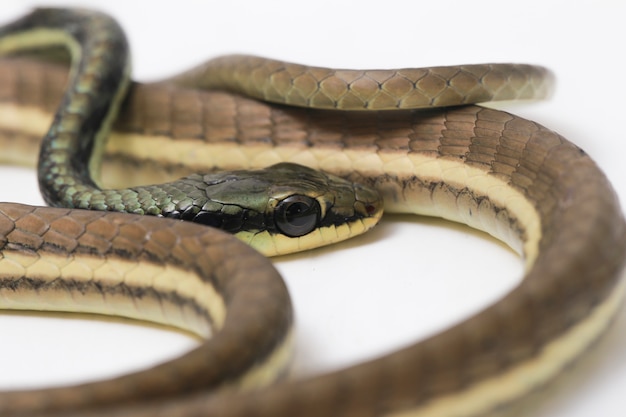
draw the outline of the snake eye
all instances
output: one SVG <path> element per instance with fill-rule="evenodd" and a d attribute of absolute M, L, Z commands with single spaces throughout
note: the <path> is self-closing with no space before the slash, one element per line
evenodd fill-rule
<path fill-rule="evenodd" d="M 290 237 L 297 237 L 302 236 L 312 231 L 317 225 L 321 212 L 319 204 L 315 199 L 302 195 L 294 195 L 286 198 L 279 202 L 275 210 L 275 219 L 276 225 L 280 232 Z"/>

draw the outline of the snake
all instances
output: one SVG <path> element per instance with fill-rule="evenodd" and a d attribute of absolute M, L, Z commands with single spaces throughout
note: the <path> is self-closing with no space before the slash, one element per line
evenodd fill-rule
<path fill-rule="evenodd" d="M 256 57 L 230 56 L 216 59 L 180 75 L 156 83 L 104 83 L 119 97 L 119 115 L 109 109 L 85 116 L 93 137 L 111 130 L 107 145 L 89 145 L 104 152 L 102 182 L 109 187 L 135 187 L 134 182 L 169 180 L 197 172 L 258 169 L 282 163 L 302 165 L 379 191 L 386 211 L 436 216 L 483 230 L 506 243 L 525 259 L 524 278 L 509 293 L 474 315 L 426 339 L 354 366 L 309 378 L 292 379 L 287 375 L 294 320 L 286 287 L 268 259 L 234 237 L 205 225 L 152 216 L 73 208 L 0 204 L 0 304 L 1 308 L 72 311 L 123 316 L 172 325 L 207 338 L 197 349 L 155 367 L 115 378 L 72 386 L 0 392 L 1 416 L 391 416 L 395 417 L 478 416 L 500 412 L 542 388 L 589 350 L 610 325 L 623 300 L 626 226 L 618 200 L 606 176 L 584 151 L 554 131 L 504 111 L 478 106 L 476 102 L 546 96 L 553 76 L 542 67 L 514 64 L 495 64 L 389 70 L 337 70 L 299 65 Z M 86 121 L 68 115 L 103 100 L 89 89 L 73 102 L 77 88 L 98 83 L 112 53 L 110 38 L 102 29 L 116 26 L 107 15 L 83 10 L 40 9 L 2 30 L 0 49 L 5 52 L 38 45 L 69 45 L 85 65 L 73 63 L 68 82 L 68 65 L 49 58 L 16 55 L 0 60 L 0 128 L 4 162 L 34 165 L 33 149 L 45 145 L 57 125 L 82 128 Z M 90 179 L 98 170 L 98 160 L 81 172 Z M 13 43 L 16 26 L 22 41 Z M 96 179 L 82 181 L 95 188 Z M 81 74 L 83 67 L 97 72 Z"/>

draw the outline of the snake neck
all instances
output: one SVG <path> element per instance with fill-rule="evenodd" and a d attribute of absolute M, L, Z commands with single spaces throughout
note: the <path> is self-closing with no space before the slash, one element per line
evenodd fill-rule
<path fill-rule="evenodd" d="M 47 203 L 56 206 L 76 206 L 87 194 L 92 198 L 102 194 L 94 179 L 99 177 L 101 155 L 112 121 L 118 113 L 119 105 L 125 95 L 129 81 L 130 64 L 128 43 L 120 27 L 107 16 L 96 14 L 83 15 L 80 11 L 43 10 L 37 11 L 46 16 L 41 30 L 50 33 L 60 33 L 55 37 L 69 49 L 72 62 L 72 69 L 68 87 L 50 128 L 43 141 L 39 155 L 38 174 L 40 189 Z M 40 25 L 37 19 L 31 19 L 33 25 Z M 50 13 L 57 17 L 51 19 Z"/>
<path fill-rule="evenodd" d="M 120 102 L 125 95 L 129 82 L 130 64 L 128 43 L 119 25 L 106 15 L 78 10 L 38 9 L 32 13 L 2 29 L 0 47 L 1 53 L 22 53 L 56 50 L 60 47 L 68 49 L 71 62 L 71 70 L 68 85 L 52 124 L 41 145 L 38 166 L 38 177 L 40 189 L 46 202 L 55 206 L 74 206 L 80 195 L 98 195 L 101 191 L 93 179 L 99 176 L 101 155 L 111 122 L 117 114 Z"/>

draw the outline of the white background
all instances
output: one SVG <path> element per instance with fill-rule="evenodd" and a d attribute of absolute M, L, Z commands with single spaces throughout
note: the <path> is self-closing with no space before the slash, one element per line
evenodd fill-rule
<path fill-rule="evenodd" d="M 625 104 L 626 88 L 623 83 L 626 5 L 615 1 L 450 1 L 323 1 L 307 2 L 279 1 L 179 2 L 83 1 L 64 0 L 63 4 L 100 8 L 116 16 L 128 32 L 133 52 L 135 79 L 147 80 L 174 74 L 212 56 L 234 52 L 250 53 L 310 64 L 340 67 L 399 67 L 488 62 L 525 62 L 545 65 L 553 70 L 559 80 L 555 96 L 546 103 L 526 103 L 504 107 L 559 131 L 592 155 L 611 179 L 623 203 L 626 196 L 625 160 L 626 154 Z M 388 218 L 373 233 L 343 245 L 276 261 L 292 292 L 298 320 L 296 372 L 302 374 L 330 369 L 383 353 L 431 333 L 467 316 L 511 288 L 521 276 L 521 263 L 511 251 L 480 234 L 448 223 L 410 216 Z M 80 381 L 131 370 L 172 356 L 196 343 L 182 334 L 119 322 L 85 321 L 59 316 L 0 314 L 0 387 L 10 388 Z M 626 323 L 623 312 L 607 337 L 528 415 L 533 416 L 623 416 L 623 394 L 626 387 Z M 0 174 L 4 179 L 0 194 L 1 201 L 40 203 L 33 171 L 4 169 Z M 55 4 L 44 0 L 29 5 L 24 1 L 3 0 L 0 22 L 11 20 L 37 4 Z"/>

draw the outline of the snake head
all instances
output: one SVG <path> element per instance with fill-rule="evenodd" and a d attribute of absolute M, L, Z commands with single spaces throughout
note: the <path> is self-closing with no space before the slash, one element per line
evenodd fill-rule
<path fill-rule="evenodd" d="M 383 207 L 382 198 L 376 190 L 371 187 L 349 181 L 339 177 L 296 164 L 288 163 L 282 163 L 268 167 L 269 171 L 279 174 L 285 180 L 272 185 L 269 189 L 271 193 L 266 211 L 269 225 L 273 220 L 273 226 L 269 228 L 277 247 L 277 253 L 283 253 L 303 250 L 340 241 L 367 231 L 377 223 L 381 216 Z"/>
<path fill-rule="evenodd" d="M 334 243 L 362 233 L 373 227 L 382 215 L 382 197 L 372 188 L 306 167 L 291 163 L 281 163 L 260 170 L 227 172 L 188 177 L 181 181 L 192 181 L 195 189 L 203 188 L 205 198 L 195 197 L 193 204 L 184 210 L 176 210 L 183 219 L 205 224 L 229 231 L 264 254 L 270 256 L 294 252 Z"/>

